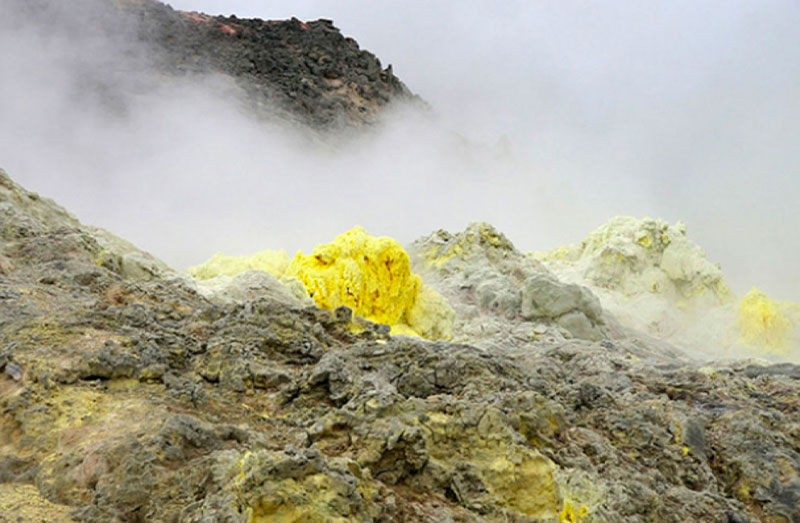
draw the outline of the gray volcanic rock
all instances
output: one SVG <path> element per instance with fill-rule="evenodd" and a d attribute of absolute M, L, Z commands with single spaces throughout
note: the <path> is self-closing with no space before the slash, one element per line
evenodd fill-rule
<path fill-rule="evenodd" d="M 422 275 L 431 287 L 447 297 L 457 312 L 457 329 L 461 334 L 460 340 L 475 342 L 480 339 L 495 347 L 510 343 L 517 345 L 533 342 L 541 338 L 556 338 L 573 337 L 597 341 L 606 337 L 605 322 L 599 300 L 587 289 L 578 285 L 564 283 L 555 278 L 543 265 L 519 252 L 504 235 L 486 223 L 473 223 L 464 231 L 455 235 L 441 230 L 418 240 L 411 247 L 415 271 Z"/>
<path fill-rule="evenodd" d="M 482 315 L 497 332 L 474 335 L 475 343 L 450 343 L 389 336 L 383 326 L 373 325 L 354 335 L 348 310 L 326 311 L 289 300 L 243 294 L 210 301 L 161 263 L 101 230 L 85 227 L 53 202 L 23 190 L 2 172 L 0 182 L 0 521 L 72 521 L 467 521 L 572 522 L 797 521 L 800 467 L 800 368 L 790 363 L 765 367 L 753 361 L 696 363 L 660 341 L 619 331 L 584 290 L 560 282 L 487 226 L 475 226 L 462 235 L 433 235 L 461 248 L 437 267 L 459 315 L 467 314 L 460 335 L 467 342 Z M 600 341 L 573 335 L 557 320 L 579 310 Z M 125 270 L 124 258 L 151 260 L 147 270 Z M 541 320 L 543 333 L 531 338 L 514 337 Z M 426 261 L 443 260 L 440 249 Z"/>
<path fill-rule="evenodd" d="M 309 306 L 314 304 L 313 300 L 305 293 L 305 289 L 300 283 L 295 281 L 293 286 L 286 285 L 272 275 L 264 271 L 254 270 L 249 270 L 233 276 L 223 275 L 196 282 L 198 291 L 210 300 L 223 303 L 231 303 L 265 297 L 286 305 L 296 307 Z"/>

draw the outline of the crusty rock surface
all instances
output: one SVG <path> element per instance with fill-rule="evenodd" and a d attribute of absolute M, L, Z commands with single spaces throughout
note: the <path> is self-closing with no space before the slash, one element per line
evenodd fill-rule
<path fill-rule="evenodd" d="M 561 335 L 565 327 L 545 322 L 536 343 L 498 335 L 471 343 L 430 342 L 408 337 L 389 337 L 384 326 L 372 325 L 358 335 L 350 331 L 351 313 L 291 305 L 266 296 L 210 301 L 157 261 L 153 272 L 126 271 L 119 252 L 51 201 L 23 190 L 3 172 L 0 176 L 0 256 L 4 267 L 0 282 L 0 505 L 28 515 L 50 509 L 53 521 L 520 521 L 704 522 L 798 521 L 800 492 L 800 367 L 792 364 L 765 365 L 750 361 L 697 363 L 657 340 L 629 334 L 597 319 L 601 340 Z M 503 271 L 519 261 L 528 267 L 518 276 L 523 283 L 537 274 L 558 280 L 514 250 L 504 236 L 482 225 L 468 230 L 475 240 L 461 246 L 473 254 L 451 258 L 462 281 L 472 284 L 465 258 L 485 257 L 494 263 L 486 276 L 511 278 Z M 508 288 L 499 284 L 486 302 L 495 316 L 508 313 L 522 325 L 522 297 L 505 297 Z M 452 302 L 458 313 L 483 306 L 470 289 L 470 299 Z M 590 321 L 599 317 L 593 300 L 583 297 L 579 309 Z M 584 294 L 563 283 L 561 289 L 573 298 Z M 4 509 L 0 521 L 17 521 Z"/>
<path fill-rule="evenodd" d="M 507 238 L 487 223 L 473 223 L 465 231 L 455 234 L 440 230 L 418 240 L 411 246 L 415 270 L 422 275 L 430 286 L 447 297 L 457 312 L 457 339 L 477 343 L 500 350 L 504 346 L 534 343 L 538 340 L 576 338 L 599 341 L 608 335 L 599 300 L 585 287 L 559 281 L 540 263 L 519 252 Z"/>

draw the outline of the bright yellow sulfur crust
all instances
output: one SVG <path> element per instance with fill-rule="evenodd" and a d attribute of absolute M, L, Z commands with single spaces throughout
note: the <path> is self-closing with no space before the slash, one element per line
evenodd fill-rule
<path fill-rule="evenodd" d="M 770 298 L 761 290 L 753 288 L 741 299 L 738 315 L 738 328 L 742 341 L 749 345 L 758 347 L 768 353 L 779 354 L 787 354 L 790 348 L 793 331 L 792 312 L 797 310 L 797 305 L 786 302 L 779 302 Z"/>
<path fill-rule="evenodd" d="M 588 515 L 588 507 L 584 505 L 577 507 L 573 506 L 571 502 L 565 501 L 563 510 L 559 514 L 559 523 L 580 523 L 581 519 Z"/>
<path fill-rule="evenodd" d="M 333 242 L 316 246 L 312 254 L 306 255 L 299 251 L 288 267 L 286 275 L 301 281 L 319 307 L 331 310 L 343 305 L 350 307 L 358 315 L 375 322 L 396 326 L 397 333 L 408 334 L 414 333 L 413 328 L 409 329 L 408 313 L 415 306 L 422 283 L 420 277 L 411 273 L 409 257 L 400 244 L 391 238 L 370 236 L 359 226 L 336 237 Z"/>
<path fill-rule="evenodd" d="M 419 336 L 431 339 L 451 339 L 455 314 L 445 299 L 433 290 L 425 287 L 420 277 L 411 272 L 409 255 L 396 240 L 386 237 L 374 237 L 367 234 L 363 228 L 356 226 L 351 230 L 336 237 L 333 242 L 316 246 L 312 254 L 306 255 L 299 251 L 290 263 L 284 251 L 263 251 L 252 256 L 232 257 L 218 254 L 203 264 L 188 269 L 188 273 L 198 279 L 207 279 L 222 275 L 231 276 L 252 269 L 266 271 L 285 282 L 293 279 L 300 282 L 319 307 L 331 310 L 343 305 L 352 309 L 355 314 L 371 321 L 391 325 L 392 334 Z"/>

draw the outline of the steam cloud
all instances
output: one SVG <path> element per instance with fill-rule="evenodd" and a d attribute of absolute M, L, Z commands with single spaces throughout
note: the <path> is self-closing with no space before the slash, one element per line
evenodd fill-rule
<path fill-rule="evenodd" d="M 425 2 L 395 4 L 298 2 L 276 3 L 172 1 L 175 8 L 270 18 L 328 18 L 387 63 L 393 63 L 395 73 L 434 107 L 434 116 L 397 106 L 374 132 L 339 138 L 334 146 L 308 139 L 303 130 L 254 121 L 244 112 L 232 81 L 216 77 L 183 81 L 148 75 L 149 54 L 124 31 L 103 27 L 102 13 L 80 1 L 49 9 L 7 9 L 0 27 L 0 164 L 19 182 L 59 201 L 86 222 L 106 227 L 182 269 L 219 251 L 237 255 L 268 248 L 308 249 L 357 224 L 405 243 L 436 228 L 460 230 L 470 221 L 486 220 L 507 234 L 523 250 L 542 250 L 579 240 L 614 214 L 646 215 L 687 222 L 690 236 L 718 262 L 739 294 L 757 284 L 778 298 L 800 300 L 800 283 L 794 263 L 800 253 L 798 190 L 800 127 L 800 47 L 797 36 L 800 8 L 796 2 L 669 2 L 599 7 L 590 4 L 462 2 L 456 11 Z M 78 23 L 97 16 L 96 24 Z"/>

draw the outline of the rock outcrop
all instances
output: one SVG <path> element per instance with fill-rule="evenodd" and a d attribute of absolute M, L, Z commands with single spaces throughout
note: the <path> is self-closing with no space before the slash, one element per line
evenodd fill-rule
<path fill-rule="evenodd" d="M 788 359 L 800 357 L 800 305 L 790 302 L 777 302 L 756 288 L 740 299 L 731 291 L 723 276 L 721 267 L 708 260 L 702 248 L 688 238 L 684 224 L 671 225 L 661 220 L 620 216 L 615 218 L 591 233 L 580 243 L 531 256 L 563 280 L 588 286 L 604 306 L 623 325 L 678 345 L 689 351 L 732 356 L 761 355 Z"/>
<path fill-rule="evenodd" d="M 377 121 L 383 108 L 393 101 L 406 101 L 421 107 L 426 105 L 393 74 L 391 65 L 384 67 L 376 56 L 360 47 L 353 38 L 346 37 L 328 20 L 313 21 L 244 19 L 178 11 L 156 0 L 77 0 L 67 3 L 51 0 L 8 0 L 6 7 L 13 15 L 0 22 L 0 29 L 11 32 L 22 26 L 34 27 L 47 39 L 62 38 L 73 47 L 75 41 L 85 41 L 84 49 L 93 56 L 69 57 L 76 62 L 75 84 L 78 97 L 94 96 L 112 112 L 125 112 L 126 96 L 156 87 L 171 78 L 194 80 L 215 76 L 218 90 L 244 92 L 244 111 L 269 119 L 286 119 L 320 130 L 363 125 Z"/>
<path fill-rule="evenodd" d="M 501 346 L 511 339 L 514 346 L 546 338 L 551 339 L 578 338 L 597 341 L 606 337 L 605 323 L 599 301 L 588 289 L 579 285 L 561 282 L 539 263 L 520 253 L 506 237 L 487 224 L 475 223 L 462 232 L 455 234 L 439 231 L 418 240 L 411 246 L 415 268 L 432 287 L 448 299 L 457 312 L 456 339 L 474 343 L 481 339 L 496 346 Z"/>

